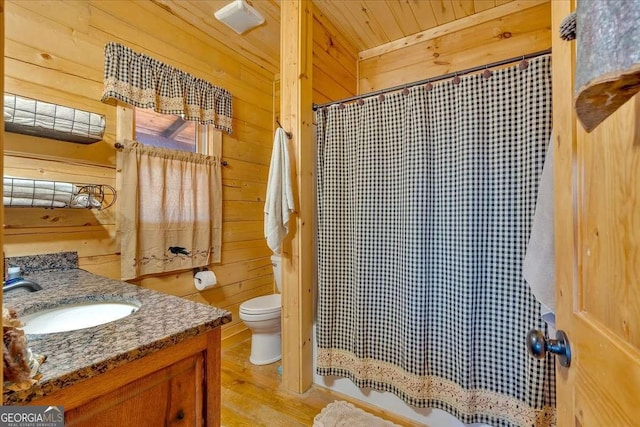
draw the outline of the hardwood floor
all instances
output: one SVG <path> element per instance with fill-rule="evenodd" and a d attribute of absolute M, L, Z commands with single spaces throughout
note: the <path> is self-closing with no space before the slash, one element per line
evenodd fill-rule
<path fill-rule="evenodd" d="M 315 386 L 303 394 L 294 393 L 281 388 L 281 380 L 278 370 L 279 362 L 268 365 L 256 366 L 249 363 L 250 339 L 226 348 L 223 344 L 221 373 L 222 377 L 222 425 L 226 427 L 293 427 L 312 426 L 314 417 L 328 404 L 336 400 L 346 400 L 368 412 L 403 426 L 422 426 L 408 420 L 393 416 L 372 406 L 368 406 L 340 394 Z"/>

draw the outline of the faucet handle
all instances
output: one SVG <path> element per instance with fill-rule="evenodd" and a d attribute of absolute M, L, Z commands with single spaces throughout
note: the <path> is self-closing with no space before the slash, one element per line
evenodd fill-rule
<path fill-rule="evenodd" d="M 10 279 L 8 280 L 21 277 L 22 271 L 21 267 L 17 266 L 19 267 L 8 267 L 8 277 L 6 278 Z"/>

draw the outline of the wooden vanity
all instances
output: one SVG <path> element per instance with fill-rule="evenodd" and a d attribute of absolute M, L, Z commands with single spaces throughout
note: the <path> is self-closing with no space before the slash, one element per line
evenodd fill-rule
<path fill-rule="evenodd" d="M 31 405 L 65 405 L 65 426 L 118 427 L 132 426 L 209 426 L 216 427 L 220 425 L 220 327 L 209 332 L 189 339 L 178 344 L 71 386 L 56 391 L 44 397 L 31 401 Z"/>
<path fill-rule="evenodd" d="M 27 391 L 4 393 L 4 405 L 41 405 L 64 406 L 66 426 L 112 427 L 169 426 L 220 426 L 220 362 L 221 326 L 231 320 L 231 314 L 223 310 L 99 276 L 75 268 L 66 270 L 34 272 L 27 277 L 44 287 L 41 292 L 6 294 L 4 303 L 22 315 L 83 300 L 90 301 L 124 300 L 139 302 L 140 308 L 125 318 L 94 327 L 49 334 L 27 335 L 32 352 L 48 357 L 39 370 L 43 377 Z"/>

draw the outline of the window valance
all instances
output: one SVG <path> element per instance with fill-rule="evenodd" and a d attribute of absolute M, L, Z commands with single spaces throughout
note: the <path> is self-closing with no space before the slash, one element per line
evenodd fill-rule
<path fill-rule="evenodd" d="M 212 125 L 216 128 L 231 133 L 232 131 L 232 100 L 231 93 L 206 81 L 117 43 L 111 42 L 105 46 L 104 86 L 102 102 L 114 99 L 142 108 L 148 108 L 163 114 L 180 115 L 186 120 Z"/>

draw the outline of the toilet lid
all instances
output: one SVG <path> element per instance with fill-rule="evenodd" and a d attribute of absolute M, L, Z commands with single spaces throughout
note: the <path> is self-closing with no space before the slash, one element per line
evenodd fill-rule
<path fill-rule="evenodd" d="M 240 308 L 240 312 L 247 314 L 264 314 L 276 312 L 281 310 L 281 294 L 273 294 L 254 298 L 245 302 L 241 304 Z"/>

